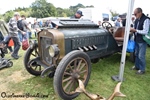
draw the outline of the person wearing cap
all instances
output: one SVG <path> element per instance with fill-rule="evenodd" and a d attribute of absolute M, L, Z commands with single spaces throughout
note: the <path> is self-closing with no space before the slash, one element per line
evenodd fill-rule
<path fill-rule="evenodd" d="M 70 18 L 72 18 L 79 19 L 83 16 L 82 11 L 78 10 L 73 17 Z"/>
<path fill-rule="evenodd" d="M 9 31 L 9 35 L 12 39 L 14 43 L 14 49 L 11 55 L 14 59 L 18 59 L 19 58 L 18 53 L 18 52 L 20 48 L 21 44 L 19 40 L 18 33 L 19 32 L 23 34 L 25 34 L 27 33 L 21 30 L 17 27 L 17 21 L 19 20 L 20 16 L 21 15 L 17 12 L 15 12 L 14 15 L 14 17 L 10 19 L 8 25 Z"/>

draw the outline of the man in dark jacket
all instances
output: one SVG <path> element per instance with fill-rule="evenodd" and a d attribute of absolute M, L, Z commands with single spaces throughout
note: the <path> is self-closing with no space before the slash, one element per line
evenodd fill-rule
<path fill-rule="evenodd" d="M 134 32 L 135 36 L 135 40 L 136 44 L 135 49 L 135 54 L 136 58 L 135 61 L 135 66 L 131 68 L 133 69 L 136 70 L 139 70 L 135 73 L 137 74 L 141 74 L 140 75 L 145 73 L 146 62 L 145 57 L 147 44 L 143 39 L 143 35 L 144 35 L 148 34 L 150 23 L 150 21 L 148 17 L 144 15 L 141 8 L 136 8 L 134 12 L 134 14 L 136 18 L 134 28 L 131 28 L 130 31 L 133 32 Z"/>

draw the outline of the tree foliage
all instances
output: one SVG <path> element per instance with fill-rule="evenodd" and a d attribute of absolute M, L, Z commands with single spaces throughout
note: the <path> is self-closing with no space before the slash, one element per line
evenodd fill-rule
<path fill-rule="evenodd" d="M 32 10 L 31 16 L 34 17 L 41 18 L 53 16 L 56 16 L 56 9 L 54 5 L 50 3 L 49 3 L 45 0 L 35 0 L 37 1 L 33 2 L 31 6 Z"/>
<path fill-rule="evenodd" d="M 3 15 L 1 13 L 0 15 L 0 19 L 3 19 Z"/>
<path fill-rule="evenodd" d="M 51 17 L 69 17 L 74 15 L 76 11 L 80 8 L 91 7 L 91 8 L 95 7 L 93 5 L 87 6 L 82 5 L 84 4 L 80 4 L 80 3 L 74 6 L 70 6 L 69 8 L 64 8 L 64 9 L 59 7 L 57 8 L 51 3 L 47 2 L 47 0 L 35 0 L 35 2 L 34 2 L 29 6 L 31 7 L 24 8 L 26 7 L 20 8 L 22 7 L 15 8 L 15 10 L 11 10 L 6 12 L 5 14 L 1 15 L 0 16 L 1 20 L 3 18 L 7 23 L 11 17 L 13 17 L 14 12 L 18 12 L 22 15 L 25 15 L 27 17 L 34 17 L 38 18 Z"/>
<path fill-rule="evenodd" d="M 80 8 L 85 8 L 85 6 L 79 3 L 80 4 L 74 5 L 76 6 L 71 6 L 69 7 L 71 14 L 71 15 L 75 15 L 73 14 Z"/>
<path fill-rule="evenodd" d="M 119 12 L 118 14 L 115 10 L 114 12 L 111 8 L 110 13 L 111 13 L 113 17 L 119 15 Z"/>
<path fill-rule="evenodd" d="M 10 10 L 11 11 L 7 11 L 3 16 L 4 16 L 4 20 L 7 22 L 9 22 L 10 18 L 12 18 L 13 14 L 14 16 L 14 11 Z"/>

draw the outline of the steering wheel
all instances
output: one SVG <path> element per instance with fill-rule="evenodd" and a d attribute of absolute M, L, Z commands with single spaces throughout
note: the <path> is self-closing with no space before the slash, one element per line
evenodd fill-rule
<path fill-rule="evenodd" d="M 102 27 L 108 30 L 113 27 L 112 26 L 108 21 L 107 23 L 106 21 L 102 23 Z"/>

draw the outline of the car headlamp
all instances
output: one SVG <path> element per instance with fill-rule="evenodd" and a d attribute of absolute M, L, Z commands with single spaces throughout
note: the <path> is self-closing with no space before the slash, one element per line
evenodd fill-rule
<path fill-rule="evenodd" d="M 57 45 L 50 45 L 49 52 L 50 56 L 52 57 L 56 57 L 58 55 L 60 50 L 59 49 Z"/>

